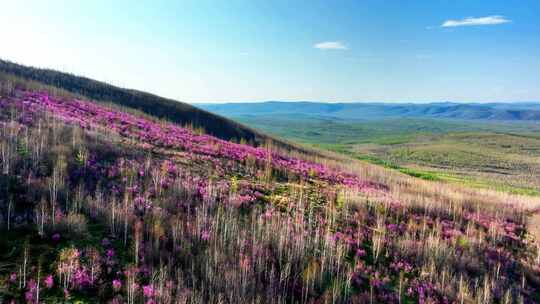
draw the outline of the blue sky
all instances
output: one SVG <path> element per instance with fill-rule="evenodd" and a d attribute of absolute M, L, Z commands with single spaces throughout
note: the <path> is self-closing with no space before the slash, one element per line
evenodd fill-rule
<path fill-rule="evenodd" d="M 0 12 L 0 57 L 20 63 L 62 70 L 188 102 L 287 100 L 353 101 L 540 101 L 540 0 L 475 1 L 471 0 L 377 1 L 200 1 L 10 1 L 3 3 Z"/>

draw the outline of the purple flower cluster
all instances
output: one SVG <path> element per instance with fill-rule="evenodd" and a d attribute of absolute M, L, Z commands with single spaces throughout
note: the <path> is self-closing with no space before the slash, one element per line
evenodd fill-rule
<path fill-rule="evenodd" d="M 25 92 L 20 105 L 27 113 L 47 111 L 64 122 L 77 125 L 84 129 L 104 129 L 112 131 L 126 138 L 138 140 L 140 146 L 144 148 L 161 148 L 172 149 L 202 156 L 202 159 L 230 159 L 238 161 L 245 161 L 249 159 L 255 159 L 258 163 L 263 164 L 270 162 L 273 168 L 290 171 L 304 178 L 316 177 L 331 183 L 367 190 L 374 188 L 374 184 L 361 180 L 357 176 L 328 168 L 321 164 L 283 155 L 279 153 L 269 151 L 264 148 L 234 143 L 222 140 L 209 135 L 199 135 L 186 128 L 170 123 L 165 123 L 108 108 L 88 101 L 63 99 L 52 97 L 45 93 Z M 29 115 L 25 115 L 26 119 L 30 121 Z"/>

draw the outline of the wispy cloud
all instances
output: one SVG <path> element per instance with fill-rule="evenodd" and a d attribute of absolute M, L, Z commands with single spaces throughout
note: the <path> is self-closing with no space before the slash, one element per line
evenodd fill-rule
<path fill-rule="evenodd" d="M 511 20 L 507 19 L 503 16 L 497 15 L 490 16 L 476 18 L 474 17 L 470 17 L 459 20 L 446 20 L 440 27 L 448 27 L 469 26 L 492 25 L 502 24 L 511 22 Z"/>
<path fill-rule="evenodd" d="M 326 41 L 324 42 L 320 42 L 315 44 L 313 47 L 318 49 L 329 50 L 347 50 L 348 48 L 346 45 L 341 42 L 337 41 Z"/>

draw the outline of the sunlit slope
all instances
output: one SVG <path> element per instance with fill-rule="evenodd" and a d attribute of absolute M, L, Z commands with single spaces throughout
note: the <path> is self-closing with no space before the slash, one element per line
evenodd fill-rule
<path fill-rule="evenodd" d="M 233 121 L 197 108 L 182 102 L 161 97 L 148 93 L 135 90 L 120 88 L 106 83 L 53 70 L 35 68 L 21 65 L 6 61 L 0 59 L 0 71 L 6 75 L 11 75 L 49 85 L 94 100 L 109 102 L 121 106 L 141 111 L 147 114 L 183 125 L 190 125 L 196 128 L 202 128 L 209 134 L 228 140 L 243 140 L 257 144 L 264 144 L 270 138 L 251 129 Z M 284 143 L 277 143 L 286 146 Z"/>

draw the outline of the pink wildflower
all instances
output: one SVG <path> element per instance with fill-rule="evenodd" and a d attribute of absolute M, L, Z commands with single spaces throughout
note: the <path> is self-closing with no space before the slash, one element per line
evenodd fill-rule
<path fill-rule="evenodd" d="M 356 256 L 360 257 L 364 257 L 366 255 L 366 251 L 363 249 L 357 249 L 356 252 Z"/>
<path fill-rule="evenodd" d="M 203 230 L 201 234 L 201 239 L 205 241 L 208 241 L 210 238 L 210 232 L 207 230 Z"/>
<path fill-rule="evenodd" d="M 53 277 L 52 275 L 48 275 L 44 280 L 44 285 L 49 289 L 53 287 L 54 282 Z"/>
<path fill-rule="evenodd" d="M 34 295 L 33 291 L 29 291 L 25 292 L 25 299 L 27 303 L 33 303 L 34 301 Z"/>
<path fill-rule="evenodd" d="M 147 285 L 143 286 L 143 293 L 145 297 L 150 298 L 154 296 L 154 289 L 152 285 Z"/>
<path fill-rule="evenodd" d="M 114 290 L 118 292 L 121 289 L 122 285 L 121 281 L 117 279 L 116 279 L 112 281 L 112 285 Z"/>
<path fill-rule="evenodd" d="M 113 258 L 115 255 L 115 251 L 112 249 L 108 249 L 106 252 L 107 259 L 108 258 Z"/>

